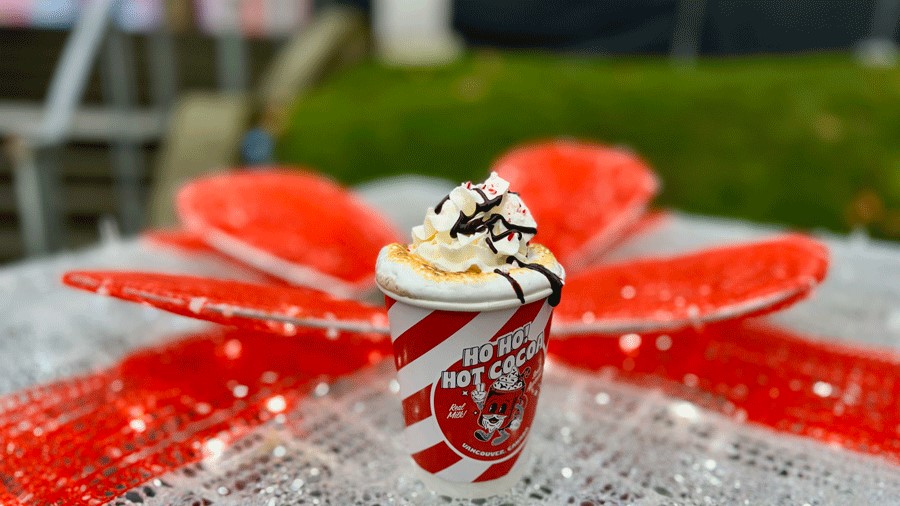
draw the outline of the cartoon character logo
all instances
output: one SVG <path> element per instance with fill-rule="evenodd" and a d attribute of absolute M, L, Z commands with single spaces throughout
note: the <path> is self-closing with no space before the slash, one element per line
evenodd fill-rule
<path fill-rule="evenodd" d="M 508 439 L 510 435 L 510 430 L 514 431 L 518 429 L 522 421 L 527 403 L 526 389 L 524 380 L 530 373 L 530 367 L 525 369 L 524 374 L 514 371 L 501 376 L 491 384 L 490 389 L 486 393 L 484 383 L 478 383 L 469 396 L 478 408 L 477 423 L 481 428 L 474 432 L 475 438 L 483 442 L 490 441 L 492 446 L 498 446 Z"/>

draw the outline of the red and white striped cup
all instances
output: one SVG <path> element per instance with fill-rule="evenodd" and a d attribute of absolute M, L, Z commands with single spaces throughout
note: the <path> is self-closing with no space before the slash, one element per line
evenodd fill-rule
<path fill-rule="evenodd" d="M 527 298 L 524 304 L 514 297 L 480 304 L 484 310 L 467 303 L 463 310 L 455 310 L 453 303 L 415 300 L 398 296 L 381 286 L 385 294 L 405 421 L 405 438 L 419 478 L 435 492 L 453 497 L 476 498 L 499 494 L 509 490 L 522 475 L 527 459 L 526 446 L 537 406 L 553 308 L 543 293 Z"/>

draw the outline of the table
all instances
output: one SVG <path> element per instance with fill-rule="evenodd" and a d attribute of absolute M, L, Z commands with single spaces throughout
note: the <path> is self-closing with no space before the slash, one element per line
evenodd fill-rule
<path fill-rule="evenodd" d="M 551 361 L 531 442 L 533 454 L 524 480 L 508 495 L 474 502 L 485 505 L 552 504 L 598 505 L 603 504 L 706 504 L 863 505 L 896 504 L 900 495 L 900 468 L 883 459 L 754 426 L 650 389 L 618 381 L 614 372 L 584 373 Z M 447 504 L 451 501 L 428 492 L 412 477 L 399 435 L 403 426 L 392 365 L 387 361 L 331 384 L 322 384 L 298 407 L 255 428 L 235 445 L 215 447 L 206 460 L 148 480 L 143 486 L 115 492 L 110 504 L 180 505 L 373 504 Z M 214 257 L 163 249 L 140 240 L 115 241 L 90 249 L 0 269 L 0 390 L 1 394 L 109 367 L 130 352 L 168 340 L 175 334 L 203 329 L 207 324 L 63 288 L 57 281 L 62 271 L 75 268 L 127 268 L 247 278 L 252 275 Z M 900 247 L 855 236 L 825 238 L 833 254 L 833 271 L 813 299 L 770 318 L 780 325 L 843 342 L 900 349 Z M 649 253 L 673 253 L 770 234 L 772 229 L 731 221 L 676 215 L 655 230 L 630 240 L 614 252 L 613 259 Z"/>

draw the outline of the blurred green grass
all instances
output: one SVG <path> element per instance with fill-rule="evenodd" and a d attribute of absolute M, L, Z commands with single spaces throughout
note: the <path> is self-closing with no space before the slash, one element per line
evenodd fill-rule
<path fill-rule="evenodd" d="M 546 54 L 479 52 L 441 69 L 395 69 L 369 61 L 341 73 L 295 104 L 288 129 L 278 143 L 279 160 L 314 167 L 350 184 L 390 174 L 419 173 L 459 180 L 483 178 L 491 162 L 511 146 L 535 139 L 571 137 L 627 146 L 644 156 L 660 175 L 664 186 L 657 204 L 695 213 L 735 217 L 802 228 L 844 231 L 864 225 L 874 236 L 900 238 L 900 69 L 864 69 L 844 55 L 702 59 L 695 68 L 679 68 L 662 59 L 587 58 Z"/>

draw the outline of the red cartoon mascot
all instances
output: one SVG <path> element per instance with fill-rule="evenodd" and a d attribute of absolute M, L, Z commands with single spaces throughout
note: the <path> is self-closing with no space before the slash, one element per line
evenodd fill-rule
<path fill-rule="evenodd" d="M 520 426 L 527 402 L 524 378 L 528 377 L 531 368 L 526 368 L 523 375 L 516 371 L 502 375 L 491 384 L 489 391 L 485 392 L 484 384 L 477 384 L 470 397 L 478 407 L 477 422 L 481 428 L 474 432 L 475 438 L 484 442 L 491 441 L 492 446 L 500 445 L 509 438 L 510 434 L 509 430 L 515 431 Z"/>

